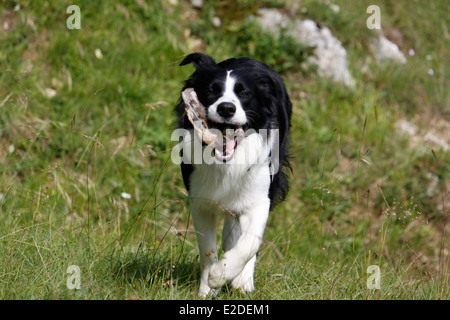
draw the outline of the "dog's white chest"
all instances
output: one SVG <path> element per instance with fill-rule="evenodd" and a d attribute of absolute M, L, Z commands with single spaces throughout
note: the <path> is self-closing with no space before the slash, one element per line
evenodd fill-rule
<path fill-rule="evenodd" d="M 204 204 L 208 206 L 226 206 L 222 209 L 231 210 L 233 213 L 238 214 L 247 209 L 262 198 L 267 198 L 270 184 L 270 178 L 268 165 L 257 164 L 250 166 L 223 163 L 225 164 L 202 165 L 196 166 L 190 178 L 190 199 L 203 200 Z"/>

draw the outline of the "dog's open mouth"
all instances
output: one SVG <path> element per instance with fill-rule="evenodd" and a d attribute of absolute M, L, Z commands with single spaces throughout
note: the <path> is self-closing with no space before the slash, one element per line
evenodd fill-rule
<path fill-rule="evenodd" d="M 243 138 L 245 128 L 231 123 L 219 123 L 208 120 L 206 114 L 205 107 L 200 102 L 193 88 L 188 88 L 182 91 L 182 97 L 185 104 L 185 108 L 187 116 L 193 127 L 195 132 L 202 142 L 203 144 L 214 148 L 215 156 L 217 160 L 224 162 L 230 161 L 233 157 L 236 149 L 239 143 Z"/>
<path fill-rule="evenodd" d="M 231 124 L 221 123 L 217 123 L 208 121 L 209 130 L 215 130 L 218 134 L 215 142 L 213 146 L 216 159 L 222 162 L 226 162 L 231 160 L 235 153 L 237 147 L 243 138 L 244 134 L 244 130 L 242 126 L 238 126 Z"/>

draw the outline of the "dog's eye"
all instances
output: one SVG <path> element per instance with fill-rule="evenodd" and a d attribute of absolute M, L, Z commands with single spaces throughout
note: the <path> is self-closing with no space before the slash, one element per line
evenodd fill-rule
<path fill-rule="evenodd" d="M 207 89 L 209 90 L 206 90 L 205 94 L 208 96 L 211 96 L 213 94 L 213 90 L 211 89 Z"/>
<path fill-rule="evenodd" d="M 238 96 L 239 94 L 239 96 L 244 98 L 249 96 L 249 93 L 246 91 L 242 91 L 240 92 L 239 92 Z"/>

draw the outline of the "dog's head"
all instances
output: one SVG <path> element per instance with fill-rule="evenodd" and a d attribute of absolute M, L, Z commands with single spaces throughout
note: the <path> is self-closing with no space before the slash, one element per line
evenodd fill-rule
<path fill-rule="evenodd" d="M 196 70 L 186 82 L 185 88 L 194 88 L 200 101 L 206 107 L 207 123 L 209 128 L 217 129 L 223 132 L 228 129 L 236 129 L 241 128 L 245 130 L 252 129 L 256 131 L 263 129 L 276 129 L 289 128 L 289 115 L 279 113 L 286 113 L 286 108 L 279 108 L 279 105 L 285 103 L 289 100 L 282 80 L 274 71 L 264 64 L 252 58 L 245 58 L 229 59 L 217 64 L 211 57 L 200 53 L 194 53 L 185 57 L 179 65 L 193 64 Z M 226 160 L 231 157 L 239 142 L 235 140 L 225 145 L 223 151 L 219 156 Z M 180 127 L 190 128 L 189 122 L 181 120 Z M 184 111 L 179 108 L 179 116 Z"/>

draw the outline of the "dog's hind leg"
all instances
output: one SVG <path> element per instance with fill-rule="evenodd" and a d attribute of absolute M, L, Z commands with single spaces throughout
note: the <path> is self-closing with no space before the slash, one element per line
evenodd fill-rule
<path fill-rule="evenodd" d="M 241 234 L 241 231 L 239 222 L 237 218 L 233 216 L 229 215 L 226 215 L 224 219 L 224 224 L 222 232 L 222 247 L 225 252 L 228 251 L 234 247 L 237 241 Z"/>

